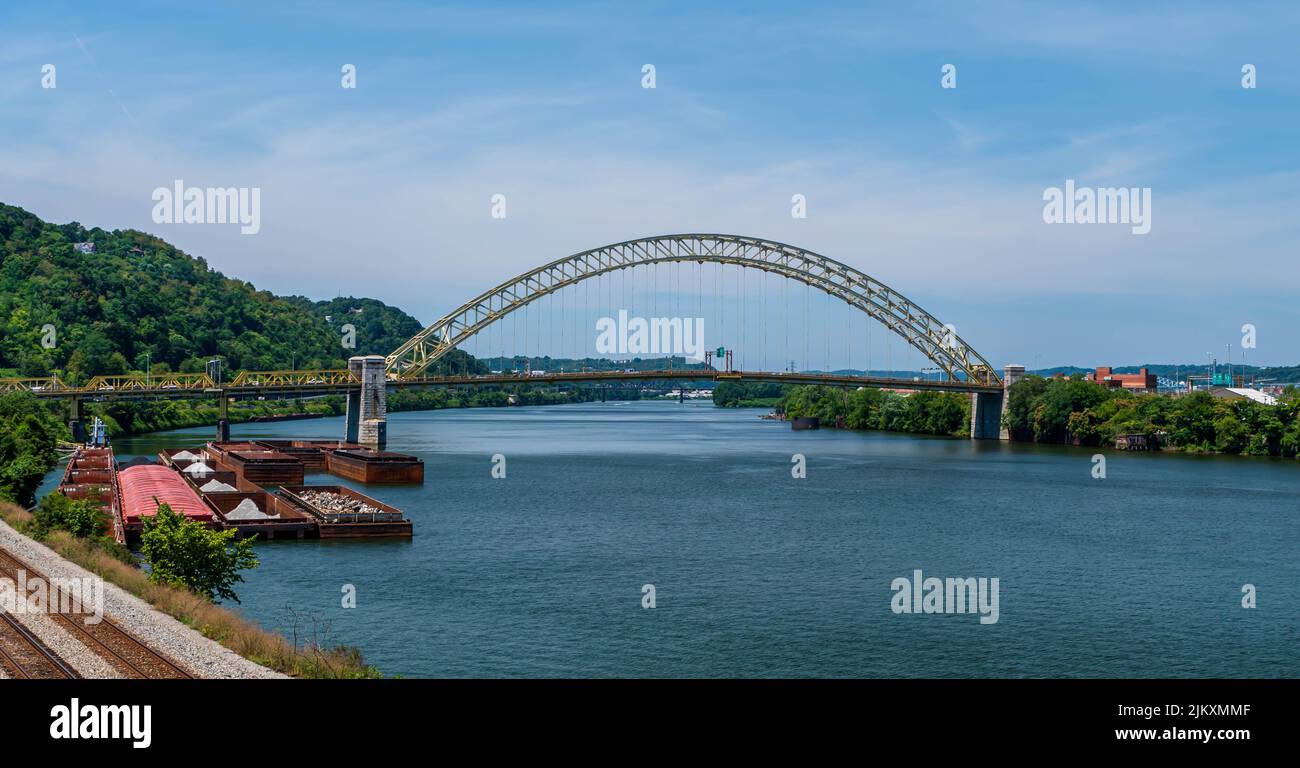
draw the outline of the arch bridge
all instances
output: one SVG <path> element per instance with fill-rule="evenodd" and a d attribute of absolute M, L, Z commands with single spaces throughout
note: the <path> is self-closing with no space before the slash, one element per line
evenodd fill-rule
<path fill-rule="evenodd" d="M 755 237 L 699 233 L 654 236 L 607 245 L 560 258 L 510 279 L 473 298 L 426 327 L 387 356 L 353 357 L 347 370 L 242 372 L 228 384 L 216 384 L 204 374 L 97 377 L 81 387 L 68 387 L 57 378 L 0 380 L 0 392 L 23 388 L 42 396 L 72 397 L 76 420 L 83 397 L 110 399 L 218 395 L 224 413 L 228 397 L 302 395 L 340 393 L 348 395 L 347 439 L 377 446 L 386 442 L 386 393 L 387 388 L 644 381 L 736 380 L 856 387 L 863 386 L 964 392 L 972 394 L 972 438 L 999 438 L 1005 387 L 1009 384 L 990 363 L 945 323 L 884 283 L 844 263 L 795 246 Z M 819 290 L 881 324 L 933 363 L 941 378 L 920 380 L 807 372 L 735 371 L 703 367 L 650 371 L 596 371 L 465 376 L 429 375 L 429 369 L 440 359 L 497 322 L 548 295 L 587 280 L 639 266 L 688 263 L 730 265 L 775 274 Z M 1024 368 L 1008 367 L 1006 379 L 1018 378 Z"/>

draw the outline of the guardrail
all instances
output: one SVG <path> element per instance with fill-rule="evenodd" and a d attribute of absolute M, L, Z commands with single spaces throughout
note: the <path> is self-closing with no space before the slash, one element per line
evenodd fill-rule
<path fill-rule="evenodd" d="M 347 369 L 317 369 L 315 370 L 280 371 L 241 371 L 226 387 L 232 388 L 247 387 L 275 387 L 296 386 L 360 384 L 359 379 Z"/>
<path fill-rule="evenodd" d="M 215 387 L 214 381 L 205 373 L 168 373 L 155 375 L 134 375 L 94 376 L 79 390 L 88 392 L 123 391 L 188 390 L 200 390 Z"/>
<path fill-rule="evenodd" d="M 44 392 L 49 391 L 62 391 L 68 388 L 56 375 L 49 377 L 21 378 L 10 378 L 0 379 L 0 393 L 6 393 L 20 391 Z"/>
<path fill-rule="evenodd" d="M 958 391 L 1001 391 L 1001 385 L 976 381 L 893 378 L 810 372 L 767 372 L 686 368 L 662 370 L 556 371 L 507 372 L 469 376 L 437 376 L 403 377 L 389 374 L 385 383 L 391 386 L 460 386 L 598 382 L 602 381 L 721 380 L 803 384 L 816 384 Z M 242 371 L 229 383 L 216 384 L 205 373 L 185 374 L 95 376 L 83 386 L 68 386 L 57 377 L 0 379 L 0 392 L 28 391 L 45 396 L 105 395 L 114 394 L 165 395 L 170 392 L 200 393 L 214 388 L 236 396 L 259 390 L 313 390 L 320 392 L 361 386 L 360 379 L 347 369 L 314 369 L 291 371 Z"/>

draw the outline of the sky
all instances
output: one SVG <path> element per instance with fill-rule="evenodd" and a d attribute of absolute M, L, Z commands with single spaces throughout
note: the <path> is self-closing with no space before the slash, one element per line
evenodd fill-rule
<path fill-rule="evenodd" d="M 147 231 L 260 288 L 319 299 L 346 294 L 379 298 L 429 322 L 505 279 L 571 253 L 636 237 L 677 232 L 742 233 L 797 245 L 854 266 L 902 292 L 945 322 L 995 365 L 1078 366 L 1206 362 L 1207 353 L 1253 364 L 1300 364 L 1300 144 L 1297 139 L 1300 87 L 1300 5 L 1289 3 L 586 3 L 20 3 L 0 0 L 0 199 L 55 222 Z M 259 189 L 260 231 L 242 235 L 238 225 L 157 223 L 152 194 L 180 179 L 187 185 Z M 1045 190 L 1077 186 L 1150 189 L 1150 232 L 1136 235 L 1127 223 L 1046 223 Z M 833 346 L 858 347 L 851 321 L 836 329 Z M 769 329 L 787 322 L 772 308 L 751 320 Z M 741 349 L 752 360 L 775 350 L 759 349 L 753 332 Z M 491 216 L 496 194 L 506 196 L 506 218 Z M 790 215 L 795 194 L 806 199 L 806 218 Z M 1255 326 L 1255 348 L 1242 349 L 1245 324 Z M 355 66 L 355 88 L 342 88 L 344 65 Z M 1243 88 L 1243 65 L 1254 66 L 1255 88 Z M 46 64 L 54 64 L 55 88 L 42 87 Z M 955 67 L 955 87 L 943 88 L 944 65 Z M 655 88 L 642 87 L 646 64 L 654 65 Z"/>

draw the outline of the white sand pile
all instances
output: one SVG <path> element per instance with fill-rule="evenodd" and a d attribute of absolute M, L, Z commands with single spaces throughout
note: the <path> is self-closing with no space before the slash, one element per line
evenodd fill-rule
<path fill-rule="evenodd" d="M 201 487 L 200 490 L 206 493 L 215 492 L 232 492 L 238 490 L 233 486 L 213 479 Z"/>
<path fill-rule="evenodd" d="M 225 513 L 226 520 L 255 520 L 276 518 L 279 515 L 268 515 L 261 510 L 252 499 L 245 499 L 229 512 Z"/>

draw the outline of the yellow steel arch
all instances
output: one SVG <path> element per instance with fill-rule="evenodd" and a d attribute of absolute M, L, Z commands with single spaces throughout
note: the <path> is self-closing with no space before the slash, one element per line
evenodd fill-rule
<path fill-rule="evenodd" d="M 992 365 L 961 339 L 952 328 L 883 283 L 843 263 L 797 247 L 763 239 L 725 234 L 679 234 L 644 238 L 608 245 L 559 259 L 503 283 L 470 300 L 414 336 L 385 358 L 389 378 L 418 377 L 435 361 L 495 321 L 545 295 L 592 277 L 620 269 L 664 262 L 707 262 L 730 264 L 772 272 L 817 288 L 864 312 L 910 343 L 951 377 L 986 385 L 1002 384 Z"/>

